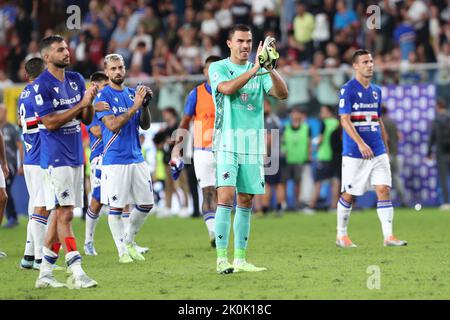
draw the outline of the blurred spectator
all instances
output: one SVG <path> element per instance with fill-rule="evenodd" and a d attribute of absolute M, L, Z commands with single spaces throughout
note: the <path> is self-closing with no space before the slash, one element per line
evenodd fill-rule
<path fill-rule="evenodd" d="M 178 114 L 174 108 L 167 108 L 162 111 L 163 118 L 166 125 L 162 132 L 164 132 L 165 137 L 164 156 L 164 162 L 166 174 L 165 189 L 165 200 L 166 210 L 172 215 L 187 216 L 189 210 L 188 205 L 189 193 L 189 189 L 186 170 L 181 171 L 179 178 L 177 180 L 173 180 L 170 167 L 168 163 L 171 159 L 171 153 L 175 142 L 172 138 L 172 134 L 179 126 Z M 178 197 L 180 208 L 179 213 L 172 211 L 172 198 L 175 193 Z M 178 190 L 182 192 L 182 196 L 178 195 Z"/>
<path fill-rule="evenodd" d="M 15 22 L 14 28 L 17 33 L 18 36 L 21 44 L 24 48 L 28 46 L 28 45 L 31 40 L 31 34 L 30 30 L 33 30 L 33 23 L 29 16 L 29 12 L 28 14 L 23 7 L 19 6 L 18 8 L 17 15 Z"/>
<path fill-rule="evenodd" d="M 403 61 L 407 61 L 409 57 L 410 52 L 415 51 L 415 46 L 416 32 L 412 25 L 412 24 L 408 17 L 406 10 L 402 9 L 401 12 L 402 17 L 394 31 L 394 38 L 401 51 L 401 58 Z"/>
<path fill-rule="evenodd" d="M 3 92 L 4 89 L 9 87 L 13 85 L 13 83 L 11 79 L 7 78 L 7 76 L 4 70 L 0 69 L 0 93 Z"/>
<path fill-rule="evenodd" d="M 200 73 L 202 66 L 202 61 L 200 55 L 200 50 L 198 46 L 194 41 L 194 38 L 189 35 L 185 35 L 185 36 L 182 40 L 182 44 L 178 49 L 176 55 L 180 60 L 182 65 L 187 72 L 191 74 L 196 74 Z"/>
<path fill-rule="evenodd" d="M 211 37 L 205 36 L 202 39 L 202 44 L 200 50 L 200 55 L 201 61 L 206 61 L 206 59 L 210 56 L 219 56 L 220 58 L 221 54 L 220 47 L 214 44 L 213 40 Z"/>
<path fill-rule="evenodd" d="M 252 23 L 254 27 L 253 31 L 254 35 L 253 38 L 255 42 L 254 43 L 264 40 L 264 32 L 269 30 L 278 32 L 278 20 L 275 13 L 275 0 L 250 0 L 251 5 L 251 9 Z"/>
<path fill-rule="evenodd" d="M 7 159 L 9 172 L 9 176 L 5 179 L 6 183 L 6 190 L 8 197 L 6 209 L 8 223 L 3 227 L 8 228 L 14 227 L 18 225 L 18 218 L 13 197 L 11 191 L 14 180 L 17 174 L 23 175 L 23 146 L 21 137 L 17 127 L 7 121 L 7 111 L 4 104 L 0 104 L 0 129 L 3 135 L 5 146 L 5 151 Z M 18 160 L 18 152 L 20 157 Z"/>
<path fill-rule="evenodd" d="M 147 48 L 146 44 L 143 42 L 139 42 L 136 46 L 132 54 L 130 62 L 131 66 L 130 70 L 131 69 L 136 66 L 139 67 L 139 71 L 143 72 L 147 74 L 146 78 L 147 77 L 152 73 L 150 61 L 151 61 L 151 53 Z"/>
<path fill-rule="evenodd" d="M 215 19 L 212 11 L 208 9 L 204 9 L 202 13 L 202 20 L 200 30 L 202 35 L 209 36 L 215 38 L 217 38 L 219 33 L 219 27 L 218 23 Z"/>
<path fill-rule="evenodd" d="M 100 29 L 97 25 L 93 25 L 90 29 L 90 36 L 92 37 L 87 36 L 86 41 L 87 39 L 87 47 L 88 49 L 90 62 L 95 65 L 99 69 L 103 69 L 103 65 L 100 64 L 102 61 L 105 54 L 106 47 L 106 43 L 104 41 L 101 37 L 100 33 Z"/>
<path fill-rule="evenodd" d="M 432 123 L 432 127 L 428 145 L 428 159 L 432 158 L 433 149 L 434 149 L 437 163 L 439 182 L 443 203 L 440 208 L 446 210 L 450 210 L 450 202 L 448 185 L 448 181 L 450 166 L 450 114 L 447 105 L 449 103 L 441 99 L 437 103 L 437 113 L 435 118 Z"/>
<path fill-rule="evenodd" d="M 153 40 L 151 35 L 147 34 L 145 29 L 145 25 L 146 24 L 142 23 L 138 26 L 136 35 L 134 35 L 130 42 L 129 49 L 132 53 L 136 49 L 139 43 L 144 43 L 144 46 L 147 52 L 152 51 L 153 47 Z"/>
<path fill-rule="evenodd" d="M 320 50 L 324 53 L 326 44 L 330 39 L 330 25 L 327 14 L 325 13 L 318 13 L 314 18 L 314 29 L 311 36 L 312 36 L 314 47 L 316 50 Z"/>
<path fill-rule="evenodd" d="M 241 24 L 250 25 L 251 7 L 250 5 L 242 0 L 235 0 L 232 6 L 231 7 L 231 11 L 233 18 L 234 24 Z"/>
<path fill-rule="evenodd" d="M 176 47 L 180 40 L 178 33 L 179 28 L 178 17 L 176 14 L 173 13 L 168 16 L 167 21 L 167 26 L 165 29 L 165 37 L 170 50 L 174 51 Z"/>
<path fill-rule="evenodd" d="M 299 199 L 301 188 L 301 183 L 303 170 L 303 166 L 310 161 L 311 155 L 311 130 L 307 122 L 307 117 L 306 112 L 298 108 L 293 108 L 290 113 L 290 123 L 285 126 L 282 138 L 282 150 L 286 158 L 286 164 L 282 169 L 282 179 L 284 184 L 286 184 L 288 180 L 293 180 L 295 185 L 294 190 L 294 203 L 293 210 L 299 210 Z"/>
<path fill-rule="evenodd" d="M 355 11 L 351 9 L 347 8 L 347 6 L 344 0 L 338 0 L 336 4 L 336 7 L 337 11 L 334 20 L 333 28 L 335 32 L 338 31 L 354 27 L 354 28 L 358 28 L 360 23 Z"/>
<path fill-rule="evenodd" d="M 18 34 L 14 32 L 11 38 L 10 43 L 11 47 L 9 52 L 6 58 L 8 74 L 10 78 L 13 82 L 21 82 L 18 72 L 20 68 L 20 65 L 26 56 L 26 52 L 22 46 L 19 39 Z"/>
<path fill-rule="evenodd" d="M 339 127 L 339 122 L 334 113 L 334 107 L 327 105 L 322 105 L 320 111 L 321 129 L 317 144 L 317 156 L 314 168 L 314 189 L 310 204 L 308 209 L 315 210 L 318 202 L 323 181 L 331 179 L 333 175 L 332 169 L 333 152 L 331 142 L 331 135 Z"/>
<path fill-rule="evenodd" d="M 274 189 L 276 196 L 276 203 L 275 212 L 277 215 L 281 215 L 286 206 L 285 199 L 285 186 L 282 182 L 282 169 L 284 165 L 284 157 L 281 156 L 281 148 L 280 139 L 272 140 L 272 132 L 275 137 L 280 137 L 282 126 L 280 119 L 271 111 L 270 101 L 266 98 L 264 101 L 264 128 L 266 131 L 266 154 L 264 163 L 265 171 L 265 189 L 266 193 L 262 196 L 262 210 L 263 214 L 267 214 L 271 207 L 272 193 L 272 189 Z M 274 169 L 277 169 L 276 173 L 272 175 Z M 276 164 L 278 168 L 274 168 Z"/>
<path fill-rule="evenodd" d="M 141 65 L 142 64 L 132 64 L 128 73 L 128 76 L 131 78 L 138 80 L 144 81 L 149 79 L 149 74 L 146 73 L 142 70 Z"/>
<path fill-rule="evenodd" d="M 128 31 L 126 26 L 127 22 L 124 17 L 120 17 L 117 25 L 111 37 L 111 40 L 109 44 L 108 53 L 117 53 L 121 55 L 124 59 L 126 64 L 130 63 L 129 62 L 130 54 L 128 47 L 133 34 Z"/>
<path fill-rule="evenodd" d="M 37 41 L 35 40 L 31 40 L 28 45 L 27 54 L 25 58 L 24 59 L 25 62 L 35 57 L 41 57 L 39 50 L 39 46 Z"/>
<path fill-rule="evenodd" d="M 152 60 L 151 59 L 152 68 L 152 72 L 154 77 L 182 74 L 184 73 L 184 69 L 175 56 L 170 52 L 168 47 L 164 39 L 158 38 L 155 43 L 155 48 Z"/>
<path fill-rule="evenodd" d="M 401 167 L 398 160 L 398 143 L 401 138 L 401 134 L 397 127 L 395 121 L 389 117 L 389 111 L 384 105 L 382 108 L 382 121 L 388 137 L 387 141 L 388 143 L 389 159 L 391 171 L 392 179 L 392 186 L 395 191 L 398 198 L 402 207 L 407 207 L 407 204 L 405 200 L 405 193 L 403 185 L 400 179 L 400 173 Z"/>
<path fill-rule="evenodd" d="M 143 24 L 146 33 L 150 35 L 152 39 L 156 39 L 159 35 L 159 34 L 161 27 L 161 22 L 159 17 L 155 15 L 154 9 L 150 6 L 146 6 L 148 7 L 145 7 L 144 13 L 141 20 L 141 24 Z"/>
<path fill-rule="evenodd" d="M 163 110 L 167 108 L 171 107 L 176 110 L 177 113 L 181 113 L 183 109 L 184 103 L 183 98 L 184 100 L 185 91 L 183 86 L 181 82 L 163 82 L 159 81 L 158 84 L 159 88 L 160 88 L 158 97 L 158 101 L 157 105 L 159 110 Z"/>
<path fill-rule="evenodd" d="M 312 36 L 314 29 L 314 17 L 311 13 L 306 11 L 306 7 L 304 3 L 299 2 L 296 7 L 296 15 L 293 21 L 293 25 L 294 37 L 296 43 L 296 47 L 300 52 L 300 61 L 312 61 L 313 47 Z"/>
<path fill-rule="evenodd" d="M 227 52 L 228 48 L 226 44 L 226 40 L 228 39 L 228 32 L 233 24 L 233 17 L 231 11 L 231 7 L 234 0 L 223 0 L 220 5 L 220 9 L 215 12 L 215 18 L 218 22 L 220 28 L 219 35 L 219 41 L 218 43 L 222 52 Z"/>
<path fill-rule="evenodd" d="M 450 43 L 445 41 L 442 45 L 438 55 L 437 54 L 437 59 L 440 67 L 439 67 L 437 75 L 437 82 L 438 96 L 442 98 L 446 101 L 450 101 L 450 67 L 449 69 L 450 63 Z"/>
<path fill-rule="evenodd" d="M 337 204 L 339 198 L 341 193 L 341 188 L 342 154 L 342 127 L 340 121 L 338 126 L 332 133 L 330 139 L 330 143 L 332 150 L 331 171 L 332 175 L 331 186 L 331 194 L 330 211 L 336 212 Z"/>

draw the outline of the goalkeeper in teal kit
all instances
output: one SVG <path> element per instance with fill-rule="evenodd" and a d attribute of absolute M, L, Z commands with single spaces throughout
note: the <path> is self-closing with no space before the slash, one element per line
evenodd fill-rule
<path fill-rule="evenodd" d="M 260 43 L 256 55 L 255 64 L 247 61 L 252 50 L 252 34 L 250 28 L 245 25 L 236 25 L 230 29 L 227 45 L 230 49 L 230 57 L 210 64 L 209 74 L 216 113 L 213 141 L 213 149 L 216 160 L 216 170 L 218 201 L 215 224 L 216 247 L 217 253 L 217 272 L 223 274 L 241 271 L 263 271 L 267 268 L 256 267 L 246 261 L 246 254 L 250 230 L 250 223 L 252 207 L 252 201 L 255 194 L 264 194 L 264 178 L 263 157 L 265 153 L 263 105 L 264 92 L 279 99 L 287 99 L 288 90 L 285 82 L 274 68 L 278 54 L 274 48 L 275 38 L 267 37 L 264 44 Z M 227 254 L 231 225 L 231 213 L 234 203 L 235 191 L 237 195 L 237 204 L 233 226 L 234 236 L 234 258 L 233 265 L 229 263 Z"/>

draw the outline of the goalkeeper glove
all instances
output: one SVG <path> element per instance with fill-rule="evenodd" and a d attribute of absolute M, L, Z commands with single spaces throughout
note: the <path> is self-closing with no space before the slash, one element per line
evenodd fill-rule
<path fill-rule="evenodd" d="M 184 162 L 182 159 L 179 159 L 175 160 L 170 160 L 169 164 L 171 168 L 171 175 L 174 180 L 176 180 L 178 179 L 181 172 L 184 167 Z"/>
<path fill-rule="evenodd" d="M 279 54 L 276 50 L 275 45 L 276 39 L 272 37 L 268 36 L 267 36 L 264 41 L 262 49 L 259 55 L 258 56 L 259 62 L 261 67 L 268 68 L 275 68 L 276 64 L 276 62 L 279 58 Z"/>

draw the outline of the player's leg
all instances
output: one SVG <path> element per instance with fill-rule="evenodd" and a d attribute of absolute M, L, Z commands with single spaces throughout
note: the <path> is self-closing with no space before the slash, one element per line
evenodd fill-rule
<path fill-rule="evenodd" d="M 336 245 L 343 248 L 356 247 L 356 246 L 350 239 L 348 235 L 347 228 L 355 196 L 363 195 L 367 188 L 367 184 L 371 170 L 371 160 L 366 160 L 347 157 L 343 157 L 342 162 L 342 181 L 341 192 L 342 192 L 337 204 L 337 230 Z"/>
<path fill-rule="evenodd" d="M 199 185 L 202 190 L 203 197 L 202 210 L 202 215 L 207 228 L 211 246 L 215 248 L 215 213 L 217 209 L 217 192 L 215 188 L 216 182 L 216 165 L 213 153 L 211 151 L 201 150 L 194 150 L 193 156 L 195 173 Z"/>
<path fill-rule="evenodd" d="M 216 241 L 217 267 L 216 269 L 219 274 L 225 274 L 232 273 L 234 270 L 233 266 L 228 262 L 228 247 L 231 225 L 231 211 L 234 205 L 235 192 L 236 188 L 237 166 L 237 155 L 229 152 L 219 152 L 215 152 L 216 166 L 217 192 L 218 201 L 215 216 L 215 233 Z"/>
<path fill-rule="evenodd" d="M 4 210 L 6 206 L 6 203 L 8 199 L 5 187 L 5 179 L 0 177 L 0 225 L 1 225 L 4 213 Z M 7 256 L 5 252 L 1 251 L 0 252 L 0 258 L 3 258 Z M 3 177 L 3 173 L 1 173 L 1 177 L 2 175 Z"/>
<path fill-rule="evenodd" d="M 130 263 L 132 260 L 125 245 L 124 238 L 125 231 L 122 216 L 123 209 L 128 203 L 128 196 L 131 184 L 130 181 L 128 166 L 124 165 L 102 165 L 102 188 L 104 191 L 106 199 L 103 200 L 111 205 L 110 206 L 108 217 L 108 224 L 119 255 L 119 263 Z M 107 184 L 104 178 L 107 176 Z"/>
<path fill-rule="evenodd" d="M 85 233 L 84 251 L 86 255 L 93 256 L 97 255 L 94 245 L 95 231 L 96 226 L 99 220 L 99 216 L 102 206 L 100 201 L 101 197 L 101 157 L 97 157 L 92 160 L 91 165 L 90 179 L 92 191 L 91 197 L 91 201 L 86 212 Z"/>
<path fill-rule="evenodd" d="M 129 228 L 125 231 L 124 240 L 128 251 L 130 255 L 134 260 L 142 261 L 146 259 L 139 251 L 136 245 L 135 238 L 137 234 L 145 222 L 154 204 L 153 189 L 150 170 L 146 162 L 139 163 L 130 165 L 131 197 L 137 205 L 131 210 L 129 224 Z"/>
<path fill-rule="evenodd" d="M 33 269 L 39 269 L 41 265 L 43 257 L 43 250 L 45 242 L 45 235 L 49 221 L 50 210 L 48 212 L 44 206 L 38 206 L 34 208 L 34 212 L 31 218 L 31 230 L 33 239 L 34 247 L 34 253 L 35 259 L 33 265 Z M 54 267 L 58 269 L 62 269 L 55 265 Z"/>
<path fill-rule="evenodd" d="M 262 210 L 264 215 L 268 214 L 269 211 L 271 206 L 272 192 L 272 185 L 271 185 L 269 176 L 266 176 L 265 179 L 266 182 L 265 187 L 265 193 L 266 194 L 262 195 Z"/>
<path fill-rule="evenodd" d="M 45 237 L 45 244 L 43 248 L 43 257 L 42 262 L 40 268 L 38 279 L 36 280 L 35 287 L 38 288 L 45 288 L 49 287 L 58 288 L 67 286 L 54 278 L 53 273 L 55 263 L 58 258 L 61 245 L 57 231 L 58 220 L 57 217 L 57 209 L 53 214 L 55 215 L 48 225 Z"/>
<path fill-rule="evenodd" d="M 130 224 L 130 211 L 132 210 L 133 206 L 131 205 L 126 205 L 122 212 L 122 219 L 125 233 L 129 228 Z M 147 247 L 143 247 L 139 246 L 136 242 L 136 248 L 139 253 L 144 254 L 148 253 L 151 250 Z"/>
<path fill-rule="evenodd" d="M 262 155 L 240 155 L 239 163 L 239 167 L 236 186 L 238 194 L 236 210 L 233 228 L 234 230 L 234 257 L 233 266 L 237 272 L 242 271 L 254 272 L 268 270 L 265 268 L 257 267 L 252 264 L 247 262 L 247 249 L 250 233 L 250 226 L 252 210 L 252 202 L 255 194 L 264 194 L 265 188 L 263 161 Z"/>
<path fill-rule="evenodd" d="M 371 185 L 375 186 L 377 197 L 377 214 L 381 224 L 384 238 L 384 246 L 402 246 L 407 245 L 407 241 L 400 240 L 394 237 L 393 232 L 393 227 L 394 209 L 392 203 L 390 194 L 391 182 L 391 174 L 389 160 L 386 154 L 373 158 L 374 164 L 370 179 Z"/>

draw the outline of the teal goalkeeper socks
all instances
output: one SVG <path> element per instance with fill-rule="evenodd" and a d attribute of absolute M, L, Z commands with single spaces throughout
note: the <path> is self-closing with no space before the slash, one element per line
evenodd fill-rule
<path fill-rule="evenodd" d="M 216 246 L 218 257 L 221 259 L 224 252 L 226 255 L 226 250 L 228 247 L 228 242 L 230 234 L 231 212 L 232 206 L 222 204 L 218 204 L 217 206 L 215 218 L 215 228 Z"/>
<path fill-rule="evenodd" d="M 236 210 L 234 222 L 234 238 L 235 252 L 242 250 L 245 252 L 247 248 L 249 235 L 250 231 L 250 224 L 252 208 L 248 208 L 236 207 Z"/>

